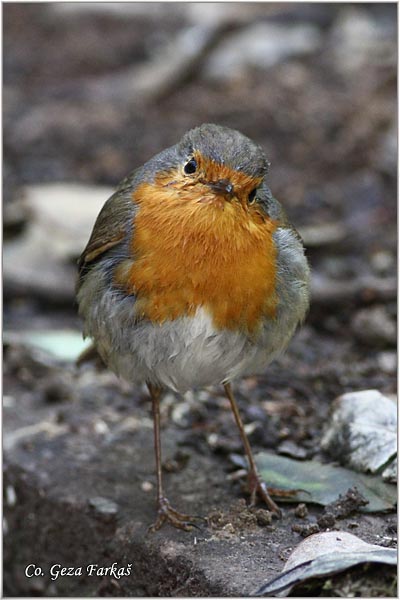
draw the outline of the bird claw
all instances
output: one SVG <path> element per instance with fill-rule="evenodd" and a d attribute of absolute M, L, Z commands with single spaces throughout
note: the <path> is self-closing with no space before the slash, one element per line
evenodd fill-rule
<path fill-rule="evenodd" d="M 249 486 L 250 492 L 250 506 L 252 507 L 256 505 L 257 500 L 257 496 L 267 505 L 269 509 L 279 517 L 282 517 L 282 512 L 269 495 L 267 487 L 256 472 L 250 470 L 248 477 Z"/>
<path fill-rule="evenodd" d="M 191 531 L 193 528 L 200 529 L 198 525 L 192 521 L 197 520 L 205 520 L 199 516 L 190 516 L 179 512 L 172 507 L 166 498 L 161 498 L 159 501 L 157 519 L 155 523 L 149 527 L 149 532 L 154 532 L 160 529 L 166 521 L 176 528 L 186 531 Z"/>

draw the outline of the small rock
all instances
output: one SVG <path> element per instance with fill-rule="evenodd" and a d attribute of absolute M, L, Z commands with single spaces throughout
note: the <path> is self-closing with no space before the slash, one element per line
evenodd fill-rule
<path fill-rule="evenodd" d="M 141 483 L 141 489 L 145 492 L 151 492 L 154 488 L 154 484 L 149 481 L 145 481 Z"/>
<path fill-rule="evenodd" d="M 190 415 L 191 407 L 188 402 L 181 402 L 176 404 L 173 408 L 171 417 L 173 422 L 180 427 L 185 428 L 190 425 Z"/>
<path fill-rule="evenodd" d="M 376 358 L 379 368 L 385 373 L 390 374 L 394 374 L 397 369 L 397 356 L 395 352 L 385 351 L 378 353 Z"/>
<path fill-rule="evenodd" d="M 15 406 L 16 400 L 14 396 L 8 395 L 4 395 L 3 398 L 3 408 L 11 408 Z"/>
<path fill-rule="evenodd" d="M 104 435 L 108 433 L 109 431 L 109 427 L 106 422 L 100 419 L 98 419 L 94 422 L 93 426 L 95 433 L 99 435 Z"/>
<path fill-rule="evenodd" d="M 119 508 L 117 504 L 111 500 L 107 499 L 103 497 L 96 497 L 89 499 L 88 503 L 90 508 L 92 509 L 96 517 L 100 518 L 103 522 L 110 522 L 114 520 L 118 514 Z"/>
<path fill-rule="evenodd" d="M 289 440 L 285 440 L 278 446 L 277 451 L 280 454 L 294 458 L 299 459 L 305 459 L 307 456 L 307 451 L 293 442 Z"/>
<path fill-rule="evenodd" d="M 226 455 L 240 451 L 242 447 L 239 439 L 232 439 L 220 434 L 212 433 L 207 436 L 207 441 L 210 447 L 214 452 Z"/>
<path fill-rule="evenodd" d="M 14 487 L 10 485 L 6 487 L 6 499 L 7 505 L 11 507 L 15 506 L 17 499 L 16 493 Z"/>
<path fill-rule="evenodd" d="M 357 392 L 351 392 L 343 395 L 335 400 L 333 414 L 321 441 L 321 447 L 342 464 L 347 465 L 358 471 L 375 473 L 387 464 L 389 460 L 396 456 L 397 448 L 397 412 L 396 403 L 376 390 L 365 390 Z"/>
<path fill-rule="evenodd" d="M 222 531 L 225 533 L 232 535 L 235 534 L 235 529 L 232 523 L 227 523 L 222 527 Z"/>
<path fill-rule="evenodd" d="M 397 334 L 395 321 L 391 319 L 384 306 L 374 306 L 376 307 L 363 309 L 357 312 L 352 322 L 351 327 L 354 334 L 359 341 L 369 346 L 376 347 L 395 346 Z"/>
<path fill-rule="evenodd" d="M 300 503 L 296 508 L 294 511 L 295 516 L 302 519 L 307 517 L 308 515 L 308 510 L 306 504 L 302 503 Z"/>
<path fill-rule="evenodd" d="M 314 534 L 320 532 L 320 528 L 318 524 L 316 523 L 310 523 L 308 524 L 293 524 L 291 528 L 293 532 L 298 533 L 304 538 Z"/>
<path fill-rule="evenodd" d="M 210 433 L 207 437 L 207 442 L 212 449 L 213 449 L 217 448 L 218 444 L 219 438 L 218 434 L 213 432 L 214 433 Z"/>
<path fill-rule="evenodd" d="M 257 524 L 261 526 L 266 526 L 271 524 L 272 522 L 272 515 L 270 511 L 263 509 L 259 509 L 257 510 L 256 510 L 254 514 L 255 514 L 257 520 Z"/>
<path fill-rule="evenodd" d="M 327 511 L 319 517 L 318 516 L 317 522 L 320 528 L 323 529 L 330 529 L 334 527 L 335 523 L 335 517 L 332 512 Z"/>
<path fill-rule="evenodd" d="M 371 265 L 375 272 L 376 272 L 380 275 L 386 275 L 390 273 L 390 271 L 394 265 L 395 261 L 394 257 L 391 252 L 389 252 L 384 250 L 380 250 L 371 255 Z"/>

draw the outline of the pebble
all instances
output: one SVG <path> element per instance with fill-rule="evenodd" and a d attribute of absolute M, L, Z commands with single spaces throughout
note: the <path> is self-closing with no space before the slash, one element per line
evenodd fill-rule
<path fill-rule="evenodd" d="M 99 496 L 91 498 L 88 502 L 89 506 L 93 511 L 95 515 L 105 522 L 109 522 L 115 519 L 118 513 L 119 509 L 117 504 L 111 500 Z"/>
<path fill-rule="evenodd" d="M 3 398 L 3 407 L 6 408 L 11 408 L 15 406 L 16 402 L 16 400 L 14 396 L 8 395 L 4 395 Z"/>
<path fill-rule="evenodd" d="M 190 418 L 191 406 L 186 402 L 180 402 L 174 406 L 171 417 L 173 422 L 180 427 L 187 428 L 190 424 Z M 176 401 L 175 396 L 174 399 Z"/>
<path fill-rule="evenodd" d="M 294 532 L 298 533 L 303 537 L 307 537 L 316 533 L 320 533 L 320 528 L 318 524 L 316 523 L 302 524 L 298 524 L 296 523 L 292 525 L 291 530 Z"/>
<path fill-rule="evenodd" d="M 376 347 L 395 346 L 397 334 L 395 321 L 391 319 L 385 307 L 383 306 L 373 306 L 375 307 L 359 310 L 354 317 L 351 327 L 354 334 L 359 341 L 364 343 L 369 346 Z"/>
<path fill-rule="evenodd" d="M 371 265 L 375 272 L 380 275 L 385 275 L 389 274 L 394 265 L 395 261 L 393 254 L 391 252 L 380 250 L 371 255 L 370 259 Z"/>
<path fill-rule="evenodd" d="M 277 449 L 278 453 L 287 456 L 298 459 L 305 459 L 307 456 L 307 451 L 290 440 L 286 440 L 279 444 Z"/>
<path fill-rule="evenodd" d="M 317 519 L 317 522 L 320 528 L 325 529 L 331 529 L 335 524 L 335 516 L 330 512 L 326 512 Z"/>
<path fill-rule="evenodd" d="M 106 422 L 102 420 L 98 419 L 99 420 L 96 420 L 93 427 L 96 434 L 100 435 L 104 435 L 109 432 L 109 428 Z"/>
<path fill-rule="evenodd" d="M 382 394 L 377 390 L 360 390 L 360 391 L 343 394 L 334 401 L 332 414 L 321 440 L 321 447 L 333 458 L 357 471 L 371 473 L 376 473 L 391 461 L 397 452 L 397 410 L 396 403 L 389 397 Z"/>
<path fill-rule="evenodd" d="M 264 526 L 271 525 L 272 521 L 272 515 L 270 511 L 263 509 L 258 509 L 255 513 L 256 518 L 257 520 L 257 524 L 260 526 Z"/>
<path fill-rule="evenodd" d="M 302 519 L 308 516 L 308 510 L 306 504 L 302 503 L 301 503 L 295 508 L 294 512 L 295 516 Z"/>
<path fill-rule="evenodd" d="M 396 373 L 397 369 L 397 356 L 395 352 L 384 351 L 379 353 L 378 353 L 376 358 L 379 367 L 383 372 L 388 374 L 392 374 Z"/>
<path fill-rule="evenodd" d="M 11 507 L 15 506 L 17 499 L 16 493 L 14 487 L 10 485 L 9 484 L 6 488 L 6 499 L 7 505 Z"/>
<path fill-rule="evenodd" d="M 149 481 L 143 481 L 141 484 L 141 489 L 145 492 L 151 492 L 154 488 L 154 484 Z"/>

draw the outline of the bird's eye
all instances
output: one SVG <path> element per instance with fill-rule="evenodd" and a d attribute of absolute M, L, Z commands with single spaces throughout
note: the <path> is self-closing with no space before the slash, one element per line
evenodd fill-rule
<path fill-rule="evenodd" d="M 248 198 L 248 202 L 249 204 L 253 204 L 255 200 L 257 191 L 257 188 L 255 188 L 249 193 Z"/>
<path fill-rule="evenodd" d="M 197 163 L 195 159 L 193 158 L 192 158 L 185 164 L 183 169 L 185 174 L 192 174 L 196 172 L 197 168 Z"/>

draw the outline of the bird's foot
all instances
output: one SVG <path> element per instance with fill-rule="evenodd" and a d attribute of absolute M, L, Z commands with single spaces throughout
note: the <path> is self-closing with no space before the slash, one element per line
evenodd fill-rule
<path fill-rule="evenodd" d="M 269 495 L 268 490 L 266 484 L 262 481 L 260 477 L 256 471 L 250 471 L 248 475 L 248 482 L 250 493 L 250 506 L 255 506 L 257 501 L 257 496 L 267 505 L 269 509 L 279 517 L 282 517 L 282 512 Z"/>
<path fill-rule="evenodd" d="M 190 531 L 194 528 L 199 529 L 198 525 L 193 521 L 198 520 L 204 520 L 202 517 L 183 514 L 172 508 L 167 498 L 163 497 L 158 500 L 158 509 L 156 522 L 149 527 L 149 531 L 154 532 L 161 528 L 166 521 L 176 528 L 186 531 Z"/>

